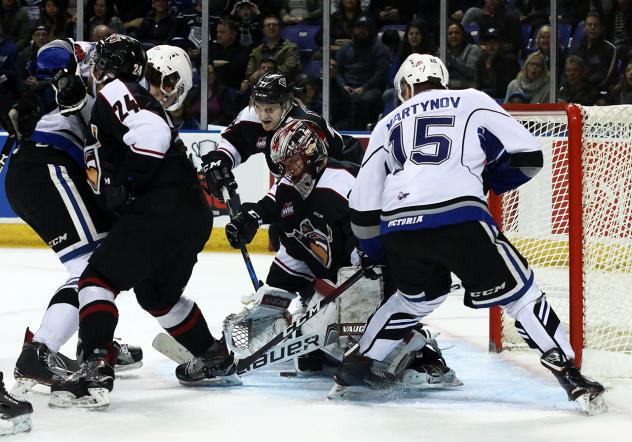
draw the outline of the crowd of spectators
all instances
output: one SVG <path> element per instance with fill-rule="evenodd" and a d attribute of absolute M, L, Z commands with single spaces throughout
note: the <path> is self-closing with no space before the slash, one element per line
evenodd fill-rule
<path fill-rule="evenodd" d="M 277 72 L 286 75 L 293 84 L 295 96 L 308 108 L 319 113 L 322 102 L 322 0 L 209 0 L 209 36 L 202 36 L 202 0 L 83 0 L 85 40 L 97 41 L 112 33 L 124 33 L 136 37 L 149 48 L 159 44 L 173 44 L 186 49 L 193 63 L 195 87 L 184 106 L 174 117 L 182 129 L 197 129 L 199 125 L 201 106 L 206 106 L 209 124 L 227 125 L 248 102 L 251 87 L 264 72 Z M 397 105 L 393 79 L 403 60 L 411 53 L 439 54 L 439 2 L 435 0 L 333 0 L 331 4 L 330 121 L 337 129 L 365 130 Z M 487 93 L 501 103 L 545 103 L 550 101 L 551 34 L 549 0 L 447 0 L 448 11 L 446 60 L 452 89 L 476 88 Z M 559 0 L 557 5 L 558 45 L 556 49 L 557 101 L 574 102 L 584 105 L 607 104 L 632 104 L 632 0 Z M 34 62 L 38 48 L 54 38 L 76 38 L 76 0 L 1 0 L 0 15 L 0 94 L 27 88 L 41 96 L 42 102 L 51 102 L 50 86 L 35 75 Z M 200 97 L 201 45 L 206 37 L 209 45 L 207 97 Z"/>

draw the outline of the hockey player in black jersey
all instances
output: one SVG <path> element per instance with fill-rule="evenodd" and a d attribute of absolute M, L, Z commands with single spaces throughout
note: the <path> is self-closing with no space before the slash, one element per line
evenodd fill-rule
<path fill-rule="evenodd" d="M 28 95 L 19 100 L 11 112 L 15 117 L 8 130 L 19 133 L 19 141 L 8 165 L 6 184 L 7 197 L 14 211 L 51 247 L 68 271 L 68 278 L 56 291 L 47 308 L 39 328 L 34 334 L 27 329 L 23 346 L 13 372 L 17 382 L 12 391 L 21 396 L 37 383 L 49 386 L 77 368 L 76 362 L 56 352 L 78 330 L 79 306 L 77 292 L 77 280 L 87 262 L 88 257 L 107 233 L 110 224 L 98 206 L 86 182 L 83 158 L 83 150 L 93 99 L 86 94 L 86 87 L 79 73 L 87 67 L 90 44 L 68 40 L 55 40 L 39 49 L 36 61 L 36 69 L 38 77 L 51 81 L 58 107 L 42 116 L 30 102 Z M 142 349 L 114 342 L 117 349 L 117 370 L 142 366 Z"/>
<path fill-rule="evenodd" d="M 571 400 L 578 401 L 587 414 L 601 413 L 607 409 L 602 397 L 605 387 L 584 377 L 574 363 L 574 352 L 558 317 L 535 281 L 534 273 L 525 259 L 499 230 L 488 209 L 485 198 L 486 188 L 501 193 L 514 189 L 530 180 L 542 168 L 543 156 L 537 139 L 488 96 L 473 89 L 448 91 L 448 71 L 439 58 L 430 55 L 412 54 L 402 64 L 395 78 L 395 86 L 403 103 L 379 122 L 371 135 L 366 155 L 349 199 L 352 227 L 365 254 L 363 267 L 369 272 L 374 265 L 387 263 L 396 283 L 397 292 L 379 307 L 369 321 L 359 343 L 358 351 L 350 354 L 335 378 L 336 384 L 328 397 L 338 398 L 352 391 L 367 392 L 376 386 L 387 387 L 387 375 L 370 371 L 368 367 L 381 360 L 399 343 L 407 331 L 446 300 L 451 284 L 451 272 L 459 278 L 465 290 L 465 305 L 474 308 L 486 308 L 497 305 L 516 321 L 516 326 L 528 345 L 540 352 L 542 364 L 553 373 Z"/>
<path fill-rule="evenodd" d="M 31 425 L 30 414 L 33 412 L 32 405 L 27 401 L 19 400 L 6 391 L 3 381 L 3 374 L 0 370 L 0 436 L 23 432 L 27 432 L 31 430 Z"/>
<path fill-rule="evenodd" d="M 89 179 L 94 193 L 113 221 L 112 229 L 92 255 L 79 280 L 80 331 L 85 359 L 78 372 L 52 387 L 51 407 L 106 407 L 114 383 L 112 338 L 118 319 L 118 312 L 114 301 L 119 292 L 133 288 L 140 306 L 155 317 L 164 329 L 195 356 L 194 360 L 176 367 L 176 376 L 183 382 L 197 382 L 209 378 L 212 383 L 240 382 L 234 374 L 234 365 L 224 343 L 213 338 L 200 310 L 194 302 L 181 295 L 188 281 L 197 258 L 211 232 L 212 218 L 198 182 L 196 173 L 165 112 L 190 89 L 191 65 L 185 52 L 174 48 L 164 57 L 157 57 L 155 64 L 148 66 L 149 92 L 138 83 L 145 75 L 147 58 L 142 45 L 133 38 L 115 34 L 98 43 L 95 51 L 93 75 L 96 81 L 103 84 L 93 108 L 91 119 L 92 144 L 85 151 Z"/>
<path fill-rule="evenodd" d="M 280 247 L 271 266 L 265 283 L 255 294 L 247 308 L 227 321 L 227 341 L 235 347 L 241 344 L 234 339 L 240 327 L 249 331 L 248 348 L 235 348 L 236 353 L 256 350 L 269 338 L 282 330 L 291 300 L 317 286 L 317 293 L 310 299 L 302 299 L 304 305 L 317 302 L 338 283 L 339 273 L 358 261 L 355 251 L 356 240 L 351 231 L 348 197 L 358 169 L 356 164 L 330 159 L 327 153 L 327 136 L 315 123 L 303 120 L 292 120 L 277 131 L 271 141 L 270 158 L 281 177 L 279 181 L 263 199 L 256 203 L 243 203 L 239 212 L 226 227 L 227 238 L 233 247 L 238 248 L 250 242 L 261 224 L 277 222 L 280 227 Z M 350 318 L 361 327 L 362 314 L 365 320 L 381 301 L 380 284 L 364 280 L 358 287 L 356 300 L 349 301 L 350 292 L 343 295 L 339 306 L 331 304 L 301 331 L 305 334 L 316 333 L 324 343 L 324 352 L 316 352 L 296 359 L 298 371 L 320 370 L 324 361 L 337 365 L 342 358 L 343 348 L 333 341 L 338 334 L 338 322 L 345 322 L 345 316 Z M 432 385 L 452 386 L 460 384 L 453 371 L 447 367 L 438 349 L 425 331 L 410 333 L 411 344 L 394 352 L 393 360 L 397 361 L 393 370 L 409 388 Z"/>
<path fill-rule="evenodd" d="M 320 116 L 306 109 L 292 99 L 292 88 L 283 75 L 268 73 L 262 76 L 253 87 L 249 106 L 243 109 L 232 123 L 222 133 L 218 149 L 203 156 L 203 164 L 209 191 L 217 198 L 221 198 L 221 187 L 235 188 L 236 186 L 231 170 L 247 160 L 250 156 L 259 153 L 264 153 L 268 166 L 273 173 L 278 174 L 276 167 L 270 159 L 270 145 L 273 135 L 287 123 L 294 120 L 304 120 L 314 123 L 325 136 L 329 147 L 329 157 L 337 159 L 358 162 L 361 157 L 361 149 L 354 149 L 351 144 L 347 149 L 341 135 L 337 132 Z"/>

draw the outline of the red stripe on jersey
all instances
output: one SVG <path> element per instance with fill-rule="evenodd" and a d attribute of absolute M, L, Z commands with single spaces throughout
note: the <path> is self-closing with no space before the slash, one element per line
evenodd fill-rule
<path fill-rule="evenodd" d="M 173 337 L 180 335 L 188 331 L 194 327 L 198 321 L 200 317 L 201 313 L 200 309 L 199 309 L 196 304 L 193 313 L 189 320 L 184 323 L 175 329 L 169 330 L 169 334 Z"/>
<path fill-rule="evenodd" d="M 162 157 L 166 156 L 165 155 L 165 153 L 148 149 L 141 148 L 135 145 L 132 145 L 133 150 L 136 150 L 140 152 L 144 152 L 150 154 Z"/>
<path fill-rule="evenodd" d="M 314 281 L 314 277 L 310 275 L 293 269 L 289 266 L 278 259 L 278 257 L 275 257 L 274 262 L 278 265 L 284 270 L 288 273 L 294 276 L 301 277 L 310 281 Z"/>
<path fill-rule="evenodd" d="M 234 155 L 228 150 L 224 148 L 220 147 L 216 150 L 219 151 L 226 153 L 229 157 L 229 158 L 232 162 L 233 167 L 235 167 L 236 160 L 235 159 Z"/>
<path fill-rule="evenodd" d="M 80 310 L 80 321 L 85 319 L 88 316 L 94 313 L 101 312 L 107 312 L 112 314 L 116 318 L 118 318 L 118 310 L 115 305 L 115 304 L 107 302 L 98 302 L 97 304 L 93 304 Z"/>

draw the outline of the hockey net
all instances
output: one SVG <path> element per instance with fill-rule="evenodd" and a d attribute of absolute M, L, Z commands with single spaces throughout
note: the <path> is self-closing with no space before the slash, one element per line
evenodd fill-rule
<path fill-rule="evenodd" d="M 568 331 L 578 360 L 587 371 L 607 376 L 632 378 L 632 106 L 585 107 L 574 105 L 508 105 L 507 110 L 540 140 L 544 156 L 544 168 L 534 179 L 519 188 L 500 197 L 490 196 L 490 207 L 505 234 L 527 259 L 535 272 L 536 280 Z M 490 350 L 527 348 L 517 333 L 512 320 L 495 307 L 490 316 Z"/>

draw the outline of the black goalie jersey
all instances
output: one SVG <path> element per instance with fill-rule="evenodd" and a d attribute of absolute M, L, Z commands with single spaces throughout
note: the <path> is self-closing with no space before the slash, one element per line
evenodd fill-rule
<path fill-rule="evenodd" d="M 352 163 L 330 160 L 309 196 L 304 200 L 287 179 L 281 179 L 257 205 L 269 206 L 272 199 L 276 208 L 277 219 L 270 219 L 264 214 L 263 223 L 278 221 L 281 228 L 280 239 L 281 246 L 270 269 L 266 283 L 272 286 L 294 292 L 298 292 L 313 282 L 315 278 L 336 282 L 338 269 L 351 264 L 351 254 L 355 247 L 355 239 L 351 231 L 348 204 L 348 196 L 359 167 Z"/>
<path fill-rule="evenodd" d="M 196 184 L 195 173 L 192 165 L 186 156 L 184 147 L 177 143 L 177 134 L 172 128 L 167 116 L 161 106 L 144 87 L 134 82 L 125 82 L 117 79 L 105 85 L 99 93 L 94 106 L 91 119 L 91 131 L 94 138 L 85 151 L 85 158 L 88 177 L 95 193 L 100 194 L 102 185 L 121 185 L 130 186 L 138 197 L 149 188 L 157 188 Z"/>

